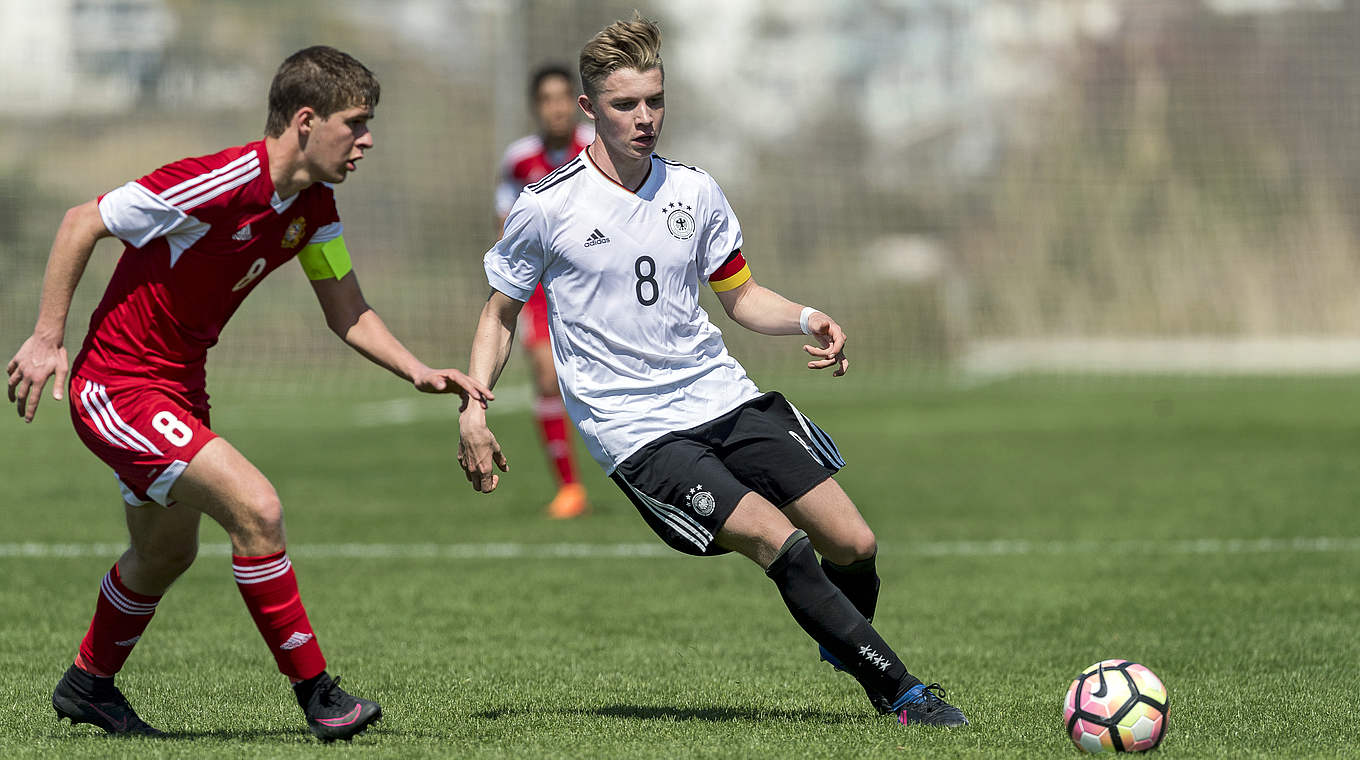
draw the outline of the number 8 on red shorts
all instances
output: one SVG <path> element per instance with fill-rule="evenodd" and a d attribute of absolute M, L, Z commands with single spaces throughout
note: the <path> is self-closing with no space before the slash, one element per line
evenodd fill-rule
<path fill-rule="evenodd" d="M 127 504 L 137 506 L 153 501 L 168 506 L 170 489 L 192 459 L 205 444 L 217 436 L 211 431 L 206 403 L 196 407 L 174 391 L 145 385 L 128 385 L 112 388 L 91 378 L 74 376 L 69 390 L 71 414 L 76 431 L 83 443 L 101 460 L 113 469 Z"/>

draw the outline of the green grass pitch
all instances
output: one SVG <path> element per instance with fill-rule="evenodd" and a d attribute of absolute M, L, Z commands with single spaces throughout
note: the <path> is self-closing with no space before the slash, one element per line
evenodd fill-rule
<path fill-rule="evenodd" d="M 1015 379 L 975 388 L 927 387 L 889 391 L 854 375 L 789 388 L 793 401 L 835 436 L 850 465 L 839 478 L 878 532 L 883 590 L 876 625 L 918 676 L 942 683 L 973 722 L 961 730 L 906 729 L 871 712 L 857 684 L 823 664 L 757 567 L 736 556 L 702 560 L 663 551 L 633 510 L 589 462 L 582 462 L 596 511 L 586 520 L 561 524 L 539 516 L 550 482 L 526 411 L 492 417 L 513 468 L 492 497 L 472 493 L 455 464 L 457 432 L 447 400 L 411 394 L 410 401 L 335 397 L 263 400 L 218 387 L 214 424 L 270 476 L 283 498 L 302 593 L 334 673 L 357 693 L 382 701 L 386 720 L 349 746 L 323 747 L 312 740 L 234 589 L 221 529 L 205 521 L 201 558 L 166 598 L 119 681 L 140 714 L 172 736 L 162 740 L 110 740 L 90 727 L 56 723 L 48 698 L 86 627 L 102 575 L 125 535 L 115 486 L 107 470 L 79 446 L 61 405 L 46 400 L 32 428 L 8 418 L 0 425 L 7 501 L 0 552 L 0 758 L 495 757 L 669 758 L 1078 757 L 1061 728 L 1061 699 L 1070 680 L 1095 660 L 1119 656 L 1147 664 L 1168 684 L 1171 728 L 1158 754 L 1165 757 L 1356 757 L 1355 687 L 1360 677 L 1360 388 L 1354 379 L 1138 380 Z"/>

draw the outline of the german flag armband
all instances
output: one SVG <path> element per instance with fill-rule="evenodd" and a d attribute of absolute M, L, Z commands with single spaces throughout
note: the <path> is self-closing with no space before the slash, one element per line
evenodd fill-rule
<path fill-rule="evenodd" d="M 735 289 L 748 281 L 752 275 L 748 266 L 740 250 L 736 250 L 709 278 L 709 283 L 715 294 Z"/>
<path fill-rule="evenodd" d="M 309 280 L 313 281 L 333 278 L 339 280 L 352 270 L 350 256 L 342 235 L 326 242 L 309 244 L 299 252 L 297 258 Z"/>

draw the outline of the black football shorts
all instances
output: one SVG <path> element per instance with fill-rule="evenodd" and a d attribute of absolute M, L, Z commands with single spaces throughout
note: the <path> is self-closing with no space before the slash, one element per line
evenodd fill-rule
<path fill-rule="evenodd" d="M 831 437 L 793 407 L 779 392 L 769 392 L 711 421 L 686 430 L 668 433 L 648 443 L 617 466 L 611 477 L 632 502 L 647 523 L 672 549 L 704 557 L 728 552 L 714 542 L 717 533 L 742 497 L 753 491 L 781 509 L 833 475 L 845 464 Z"/>

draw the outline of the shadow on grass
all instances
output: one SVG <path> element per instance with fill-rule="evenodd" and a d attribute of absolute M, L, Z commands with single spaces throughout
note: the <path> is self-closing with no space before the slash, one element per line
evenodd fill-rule
<path fill-rule="evenodd" d="M 89 730 L 76 729 L 51 737 L 60 741 L 86 741 L 92 739 L 100 739 L 112 742 L 148 742 L 210 740 L 223 741 L 254 741 L 270 739 L 296 739 L 301 742 L 312 742 L 316 741 L 306 729 L 231 729 L 167 731 L 155 736 L 148 736 L 132 734 L 111 735 L 93 727 Z"/>
<path fill-rule="evenodd" d="M 869 716 L 851 715 L 845 713 L 817 710 L 748 709 L 720 707 L 698 708 L 682 708 L 670 706 L 610 705 L 601 707 L 568 709 L 500 708 L 473 713 L 474 718 L 493 720 L 524 715 L 541 715 L 588 716 L 671 722 L 700 721 L 719 723 L 742 721 L 760 722 L 771 721 L 794 721 L 803 723 L 846 724 L 861 722 Z"/>
<path fill-rule="evenodd" d="M 169 731 L 158 737 L 154 737 L 155 740 L 201 740 L 244 741 L 277 738 L 291 738 L 306 742 L 316 742 L 313 736 L 305 729 L 271 729 L 265 730 L 227 729 L 178 731 Z"/>

